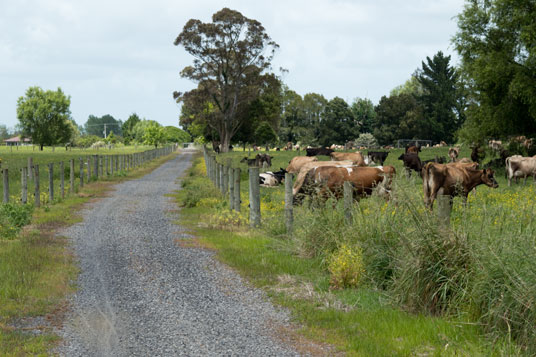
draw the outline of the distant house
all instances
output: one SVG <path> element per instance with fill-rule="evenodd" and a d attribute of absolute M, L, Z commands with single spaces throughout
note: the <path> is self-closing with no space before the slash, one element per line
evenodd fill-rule
<path fill-rule="evenodd" d="M 22 139 L 21 138 L 20 136 L 16 136 L 8 139 L 3 140 L 6 146 L 14 146 L 29 145 L 32 143 L 30 138 L 26 138 Z"/>

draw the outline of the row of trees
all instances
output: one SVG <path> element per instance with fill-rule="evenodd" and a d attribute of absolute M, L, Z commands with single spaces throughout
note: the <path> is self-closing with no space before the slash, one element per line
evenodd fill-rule
<path fill-rule="evenodd" d="M 536 63 L 534 56 L 536 29 L 533 25 L 536 8 L 531 0 L 512 1 L 508 0 L 468 1 L 458 19 L 459 30 L 453 41 L 462 59 L 461 67 L 455 68 L 450 62 L 451 58 L 440 51 L 431 58 L 427 57 L 406 83 L 394 89 L 389 96 L 383 96 L 375 107 L 367 98 L 357 98 L 350 104 L 338 97 L 328 100 L 320 94 L 312 93 L 302 96 L 283 85 L 280 78 L 271 72 L 270 63 L 278 46 L 267 34 L 262 25 L 236 11 L 225 8 L 214 14 L 211 23 L 190 19 L 175 41 L 175 45 L 181 45 L 195 58 L 192 66 L 185 67 L 180 74 L 196 82 L 198 87 L 185 93 L 175 92 L 173 97 L 182 104 L 180 124 L 194 136 L 222 143 L 222 150 L 226 151 L 230 143 L 300 142 L 317 145 L 342 144 L 357 137 L 361 133 L 372 133 L 381 144 L 389 144 L 398 139 L 425 139 L 452 142 L 457 140 L 468 143 L 483 142 L 490 137 L 499 138 L 517 134 L 531 136 L 536 134 Z"/>
<path fill-rule="evenodd" d="M 109 144 L 123 143 L 128 144 L 132 142 L 156 146 L 169 142 L 185 142 L 190 141 L 190 135 L 181 129 L 171 126 L 165 127 L 153 120 L 141 119 L 134 112 L 124 123 L 110 115 L 105 115 L 101 117 L 90 115 L 84 126 L 78 126 L 71 116 L 70 107 L 70 97 L 64 94 L 60 87 L 56 91 L 44 90 L 36 86 L 28 89 L 25 95 L 19 98 L 17 104 L 17 116 L 19 120 L 19 130 L 22 136 L 31 138 L 33 143 L 39 145 L 41 150 L 45 146 L 66 145 L 87 147 L 99 141 Z M 9 133 L 5 127 L 0 128 L 0 134 L 4 136 Z"/>

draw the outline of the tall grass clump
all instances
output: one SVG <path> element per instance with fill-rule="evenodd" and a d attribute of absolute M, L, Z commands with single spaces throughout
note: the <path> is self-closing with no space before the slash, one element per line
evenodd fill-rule
<path fill-rule="evenodd" d="M 221 196 L 219 191 L 205 175 L 206 169 L 204 161 L 200 157 L 194 160 L 192 169 L 187 176 L 183 178 L 181 184 L 183 188 L 188 188 L 179 192 L 179 201 L 182 206 L 187 207 L 197 207 L 203 199 L 208 199 Z"/>

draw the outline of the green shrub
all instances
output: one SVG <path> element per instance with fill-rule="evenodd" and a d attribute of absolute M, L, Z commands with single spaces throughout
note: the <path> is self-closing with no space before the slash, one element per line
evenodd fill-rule
<path fill-rule="evenodd" d="M 33 205 L 24 205 L 13 203 L 6 203 L 4 204 L 0 204 L 0 238 L 5 238 L 10 239 L 14 238 L 23 226 L 29 224 L 30 222 L 33 209 Z"/>

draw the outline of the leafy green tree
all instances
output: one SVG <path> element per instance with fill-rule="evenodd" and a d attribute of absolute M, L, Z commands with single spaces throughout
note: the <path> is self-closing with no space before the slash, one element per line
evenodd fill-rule
<path fill-rule="evenodd" d="M 113 131 L 110 131 L 110 132 L 105 140 L 106 143 L 111 144 L 116 144 L 118 141 L 117 137 L 114 135 Z"/>
<path fill-rule="evenodd" d="M 71 125 L 70 108 L 70 96 L 66 96 L 59 87 L 56 91 L 47 90 L 45 91 L 38 86 L 28 88 L 24 97 L 20 97 L 17 102 L 17 115 L 23 132 L 23 136 L 31 138 L 33 142 L 39 145 L 42 151 L 44 145 L 54 145 L 63 144 L 69 142 L 73 133 L 73 126 Z"/>
<path fill-rule="evenodd" d="M 166 142 L 181 143 L 190 142 L 191 140 L 191 136 L 185 131 L 173 126 L 166 126 L 165 128 L 164 126 L 164 130 L 166 141 Z"/>
<path fill-rule="evenodd" d="M 457 106 L 458 91 L 456 86 L 458 81 L 458 76 L 454 68 L 449 64 L 451 56 L 445 56 L 440 50 L 433 58 L 427 57 L 426 62 L 422 62 L 422 69 L 417 72 L 417 79 L 422 89 L 422 93 L 418 97 L 419 102 L 423 105 L 425 118 L 434 124 L 429 128 L 430 132 L 426 133 L 424 138 L 438 142 L 442 140 L 452 143 L 455 132 L 460 126 L 455 110 Z"/>
<path fill-rule="evenodd" d="M 397 96 L 401 94 L 408 94 L 417 97 L 423 94 L 423 89 L 418 79 L 416 74 L 413 74 L 405 83 L 396 87 L 390 92 L 390 96 Z"/>
<path fill-rule="evenodd" d="M 144 141 L 143 137 L 145 134 L 146 130 L 148 127 L 153 125 L 157 126 L 161 126 L 159 123 L 153 120 L 142 119 L 141 121 L 136 124 L 132 130 L 133 136 L 135 141 L 139 143 L 143 143 Z"/>
<path fill-rule="evenodd" d="M 277 140 L 277 135 L 275 131 L 272 127 L 268 122 L 264 121 L 256 128 L 254 135 L 256 143 L 265 145 L 268 149 L 268 145 L 271 144 L 275 143 Z"/>
<path fill-rule="evenodd" d="M 199 20 L 193 19 L 188 21 L 173 44 L 182 46 L 195 58 L 192 66 L 185 67 L 181 72 L 182 77 L 191 79 L 198 84 L 197 88 L 186 93 L 174 92 L 174 98 L 179 102 L 190 101 L 199 103 L 190 107 L 202 108 L 209 102 L 213 104 L 214 112 L 204 118 L 205 123 L 212 129 L 217 132 L 222 145 L 222 151 L 227 152 L 233 137 L 248 118 L 244 114 L 249 108 L 249 104 L 259 96 L 266 76 L 265 71 L 269 70 L 275 50 L 278 46 L 267 34 L 263 26 L 257 21 L 244 16 L 239 12 L 225 8 L 213 14 L 211 23 L 204 23 Z M 202 113 L 197 111 L 193 114 Z"/>
<path fill-rule="evenodd" d="M 88 135 L 94 135 L 102 138 L 106 137 L 105 136 L 104 132 L 106 124 L 106 134 L 113 130 L 117 135 L 122 136 L 122 121 L 116 119 L 112 116 L 107 113 L 105 116 L 99 117 L 93 115 L 89 115 L 88 119 L 84 125 L 85 133 Z"/>
<path fill-rule="evenodd" d="M 472 0 L 466 2 L 463 12 L 458 15 L 458 30 L 453 41 L 462 61 L 462 69 L 468 77 L 469 97 L 466 114 L 467 118 L 460 132 L 461 138 L 483 141 L 485 137 L 503 138 L 509 135 L 534 135 L 536 131 L 536 55 L 535 47 L 536 29 L 534 18 L 536 18 L 536 6 L 533 0 Z"/>
<path fill-rule="evenodd" d="M 0 141 L 3 140 L 7 139 L 11 137 L 11 134 L 6 125 L 0 125 Z"/>
<path fill-rule="evenodd" d="M 281 125 L 280 129 L 281 139 L 284 142 L 296 142 L 301 140 L 302 129 L 305 125 L 305 116 L 302 97 L 297 93 L 287 87 L 283 88 L 282 103 Z"/>
<path fill-rule="evenodd" d="M 381 145 L 392 144 L 399 139 L 413 139 L 422 138 L 421 136 L 426 134 L 432 124 L 425 119 L 423 107 L 417 101 L 414 95 L 408 94 L 400 94 L 388 97 L 384 96 L 381 98 L 379 104 L 375 107 L 376 115 L 376 127 L 373 133 Z"/>
<path fill-rule="evenodd" d="M 319 125 L 320 129 L 320 135 L 318 139 L 319 144 L 323 146 L 328 146 L 334 144 L 345 144 L 347 141 L 352 140 L 358 136 L 360 127 L 349 105 L 342 98 L 336 97 L 328 102 L 322 115 L 322 119 Z"/>
<path fill-rule="evenodd" d="M 374 109 L 374 105 L 370 99 L 364 98 L 356 98 L 353 102 L 351 106 L 352 111 L 357 121 L 361 126 L 361 130 L 366 133 L 371 133 L 375 126 L 375 120 L 376 114 Z"/>
<path fill-rule="evenodd" d="M 122 133 L 126 144 L 129 145 L 130 141 L 134 139 L 133 130 L 134 126 L 142 120 L 139 117 L 136 113 L 132 113 L 129 117 L 122 125 Z"/>
<path fill-rule="evenodd" d="M 143 138 L 143 143 L 147 145 L 154 145 L 156 149 L 159 144 L 165 143 L 166 139 L 164 128 L 159 124 L 155 122 L 152 122 L 145 128 Z"/>

